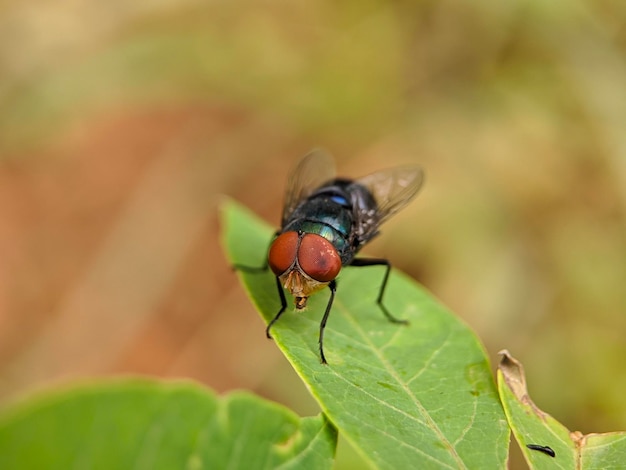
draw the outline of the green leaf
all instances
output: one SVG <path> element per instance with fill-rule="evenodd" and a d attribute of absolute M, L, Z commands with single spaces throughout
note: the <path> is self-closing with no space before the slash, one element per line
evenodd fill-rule
<path fill-rule="evenodd" d="M 563 469 L 598 470 L 624 468 L 626 460 L 626 432 L 583 435 L 579 432 L 571 432 L 551 416 L 540 410 L 533 402 L 528 394 L 523 366 L 506 351 L 501 351 L 502 357 L 498 370 L 498 388 L 507 418 L 527 462 L 531 469 Z M 542 446 L 551 450 L 554 457 L 544 451 L 529 449 L 528 445 Z"/>
<path fill-rule="evenodd" d="M 7 409 L 0 415 L 0 469 L 70 469 L 74 468 L 113 469 L 269 469 L 331 468 L 336 444 L 336 431 L 323 415 L 300 419 L 288 409 L 244 392 L 237 392 L 220 398 L 210 391 L 192 383 L 163 383 L 140 379 L 129 379 L 74 387 L 63 391 L 46 392 Z"/>
<path fill-rule="evenodd" d="M 405 326 L 389 323 L 375 303 L 383 272 L 382 268 L 348 268 L 340 273 L 336 300 L 327 325 L 324 345 L 328 365 L 321 365 L 318 350 L 319 323 L 329 295 L 324 290 L 310 298 L 307 311 L 295 313 L 290 308 L 272 328 L 273 338 L 335 426 L 371 465 L 378 468 L 477 468 L 492 469 L 505 468 L 508 451 L 509 432 L 484 350 L 471 330 L 413 281 L 393 271 L 385 295 L 385 304 L 395 316 L 409 320 L 411 325 Z M 263 264 L 273 230 L 235 202 L 228 201 L 223 206 L 224 242 L 232 263 L 259 266 Z M 268 271 L 259 273 L 239 273 L 250 296 L 267 322 L 274 317 L 280 306 L 274 275 Z"/>

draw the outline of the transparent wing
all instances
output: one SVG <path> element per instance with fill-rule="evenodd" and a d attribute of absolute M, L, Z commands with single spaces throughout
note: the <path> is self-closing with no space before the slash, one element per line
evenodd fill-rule
<path fill-rule="evenodd" d="M 321 149 L 314 149 L 303 157 L 291 171 L 287 185 L 282 218 L 283 225 L 302 200 L 308 196 L 316 189 L 324 183 L 334 178 L 335 174 L 335 170 L 333 157 L 326 151 Z"/>
<path fill-rule="evenodd" d="M 374 236 L 377 230 L 378 226 L 409 203 L 415 197 L 424 182 L 424 172 L 420 166 L 402 166 L 380 171 L 358 179 L 354 182 L 367 188 L 374 198 L 378 206 L 375 218 L 366 217 L 361 222 L 362 234 L 366 240 Z"/>

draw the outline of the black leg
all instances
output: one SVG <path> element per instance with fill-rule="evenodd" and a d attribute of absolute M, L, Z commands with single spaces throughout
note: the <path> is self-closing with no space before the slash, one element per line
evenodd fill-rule
<path fill-rule="evenodd" d="M 267 260 L 266 261 L 263 266 L 251 266 L 239 264 L 233 264 L 232 266 L 233 270 L 237 271 L 241 271 L 251 273 L 256 273 L 263 272 L 267 270 L 269 266 Z"/>
<path fill-rule="evenodd" d="M 320 324 L 319 343 L 319 348 L 321 363 L 323 364 L 327 364 L 323 349 L 323 342 L 324 332 L 328 317 L 331 310 L 335 295 L 336 291 L 336 281 L 332 280 L 328 286 L 331 291 L 330 297 L 326 307 L 326 309 Z"/>
<path fill-rule="evenodd" d="M 285 311 L 287 304 L 284 292 L 278 276 L 275 277 L 276 280 L 277 288 L 281 302 L 281 308 L 272 320 L 271 320 L 266 329 L 266 334 L 267 338 L 271 339 L 270 329 L 283 313 Z"/>
<path fill-rule="evenodd" d="M 391 268 L 390 262 L 386 259 L 354 258 L 350 264 L 350 266 L 360 267 L 373 266 L 385 266 L 386 268 L 383 280 L 379 292 L 377 303 L 388 320 L 394 323 L 404 324 L 408 324 L 408 321 L 403 319 L 399 319 L 391 314 L 383 304 L 383 297 L 386 287 Z"/>
<path fill-rule="evenodd" d="M 252 266 L 240 264 L 236 263 L 232 265 L 233 270 L 254 273 L 262 272 L 267 270 L 269 266 L 267 257 L 266 255 L 263 265 L 259 266 Z M 269 253 L 269 249 L 274 241 L 276 237 L 280 232 L 276 232 L 270 241 L 266 253 Z"/>
<path fill-rule="evenodd" d="M 272 320 L 271 320 L 266 328 L 266 334 L 267 338 L 271 339 L 270 329 L 273 325 L 285 311 L 287 304 L 284 292 L 278 277 L 275 277 L 281 304 L 281 308 Z M 240 264 L 233 264 L 232 269 L 251 273 L 258 273 L 266 271 L 269 267 L 267 256 L 262 266 L 252 266 Z M 277 236 L 281 232 L 276 232 L 270 242 L 267 252 L 269 252 L 269 248 Z"/>

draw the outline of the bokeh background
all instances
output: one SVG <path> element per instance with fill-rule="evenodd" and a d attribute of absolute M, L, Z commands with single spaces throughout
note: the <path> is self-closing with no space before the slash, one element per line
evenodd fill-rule
<path fill-rule="evenodd" d="M 319 145 L 336 155 L 339 172 L 353 177 L 400 163 L 420 163 L 428 173 L 425 187 L 416 201 L 392 220 L 366 253 L 387 258 L 427 287 L 479 333 L 494 364 L 499 350 L 506 347 L 526 365 L 530 390 L 537 404 L 569 427 L 586 433 L 626 429 L 626 215 L 626 4 L 620 0 L 392 1 L 179 0 L 22 2 L 11 0 L 0 3 L 0 399 L 7 400 L 50 384 L 80 378 L 131 373 L 196 379 L 221 392 L 246 388 L 310 415 L 318 410 L 264 331 L 264 327 L 231 271 L 220 249 L 218 207 L 224 194 L 241 201 L 275 226 L 278 222 L 287 173 L 298 157 Z M 359 467 L 342 445 L 341 466 Z"/>

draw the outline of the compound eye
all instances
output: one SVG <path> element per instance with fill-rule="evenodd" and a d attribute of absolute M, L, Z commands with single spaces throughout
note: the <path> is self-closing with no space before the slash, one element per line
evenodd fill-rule
<path fill-rule="evenodd" d="M 320 235 L 312 234 L 306 234 L 302 239 L 298 253 L 298 261 L 301 268 L 308 276 L 320 282 L 329 282 L 336 278 L 342 266 L 341 260 L 334 246 L 326 239 Z"/>
<path fill-rule="evenodd" d="M 276 239 L 275 239 L 270 247 L 268 255 L 268 262 L 270 267 L 276 276 L 279 276 L 285 272 L 294 264 L 297 255 L 298 241 L 299 237 L 297 232 L 291 231 L 280 234 Z"/>

